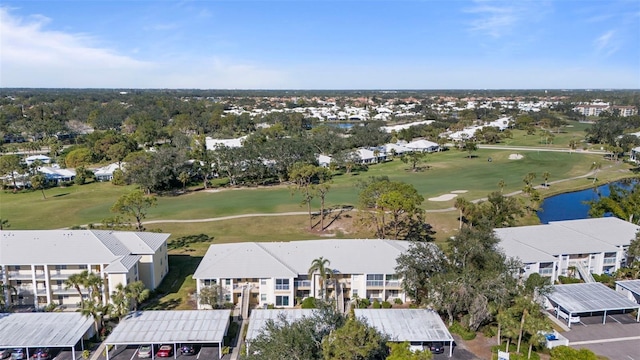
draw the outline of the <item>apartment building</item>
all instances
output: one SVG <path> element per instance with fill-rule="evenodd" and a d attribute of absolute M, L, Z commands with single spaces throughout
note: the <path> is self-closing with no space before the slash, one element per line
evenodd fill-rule
<path fill-rule="evenodd" d="M 499 245 L 508 257 L 519 258 L 523 264 L 522 275 L 526 277 L 533 273 L 549 277 L 554 281 L 560 276 L 572 276 L 589 277 L 589 274 L 611 274 L 617 270 L 626 263 L 626 251 L 630 243 L 640 229 L 638 225 L 613 217 L 584 219 L 550 222 L 549 224 L 495 229 L 495 233 L 500 240 Z"/>
<path fill-rule="evenodd" d="M 167 239 L 171 234 L 93 230 L 26 230 L 8 231 L 4 230 L 0 237 L 0 281 L 16 289 L 17 295 L 6 290 L 4 295 L 7 304 L 40 308 L 52 303 L 75 309 L 81 298 L 75 288 L 67 288 L 65 281 L 72 275 L 86 270 L 100 275 L 104 282 L 103 293 L 105 303 L 118 284 L 126 285 L 139 280 L 152 290 L 158 286 L 168 271 Z M 88 298 L 88 291 L 82 287 L 83 298 Z"/>
<path fill-rule="evenodd" d="M 409 242 L 395 240 L 333 239 L 280 242 L 217 244 L 212 244 L 192 277 L 196 278 L 198 295 L 204 286 L 219 285 L 224 297 L 224 301 L 237 303 L 242 293 L 250 294 L 250 304 L 261 306 L 272 304 L 278 307 L 294 307 L 298 301 L 308 297 L 321 297 L 323 292 L 329 297 L 337 299 L 339 304 L 355 297 L 392 301 L 396 298 L 406 301 L 401 280 L 395 273 L 396 258 L 408 249 Z M 330 261 L 326 265 L 333 273 L 330 279 L 325 279 L 323 287 L 317 273 L 309 277 L 309 270 L 314 260 L 321 257 Z M 205 305 L 199 304 L 199 308 L 205 308 Z"/>

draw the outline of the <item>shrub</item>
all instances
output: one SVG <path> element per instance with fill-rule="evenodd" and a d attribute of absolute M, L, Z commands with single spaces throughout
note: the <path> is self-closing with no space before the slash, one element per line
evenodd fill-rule
<path fill-rule="evenodd" d="M 90 351 L 88 350 L 83 350 L 81 355 L 84 360 L 89 359 L 90 355 Z"/>
<path fill-rule="evenodd" d="M 228 346 L 224 346 L 222 349 L 222 354 L 225 355 L 230 354 L 231 350 L 232 349 Z"/>
<path fill-rule="evenodd" d="M 316 299 L 313 297 L 308 297 L 304 299 L 301 304 L 301 308 L 305 309 L 309 309 L 316 308 Z"/>
<path fill-rule="evenodd" d="M 585 282 L 583 280 L 569 277 L 562 276 L 558 276 L 558 279 L 561 284 L 570 284 L 581 283 Z"/>
<path fill-rule="evenodd" d="M 403 303 L 403 302 L 400 298 L 396 298 L 395 300 L 394 298 L 394 304 L 398 305 L 402 305 Z"/>
<path fill-rule="evenodd" d="M 370 300 L 365 298 L 366 299 L 363 299 L 359 300 L 359 308 L 368 308 L 371 304 Z"/>
<path fill-rule="evenodd" d="M 493 337 L 497 335 L 497 327 L 495 326 L 488 325 L 483 327 L 482 332 L 485 337 L 489 338 Z"/>
<path fill-rule="evenodd" d="M 381 305 L 382 305 L 382 308 L 387 309 L 392 307 L 392 304 L 391 303 L 387 301 L 383 301 Z"/>
<path fill-rule="evenodd" d="M 372 306 L 375 309 L 380 309 L 382 306 L 380 302 L 376 299 L 374 299 Z"/>
<path fill-rule="evenodd" d="M 476 333 L 464 327 L 459 323 L 458 322 L 454 322 L 449 328 L 450 333 L 455 333 L 462 337 L 463 340 L 472 340 L 476 337 Z"/>

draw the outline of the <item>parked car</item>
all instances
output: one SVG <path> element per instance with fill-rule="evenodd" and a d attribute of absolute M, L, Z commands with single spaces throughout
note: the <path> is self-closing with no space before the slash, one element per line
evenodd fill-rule
<path fill-rule="evenodd" d="M 173 355 L 173 347 L 170 345 L 162 345 L 158 350 L 156 353 L 156 356 L 159 357 L 169 357 Z"/>
<path fill-rule="evenodd" d="M 569 319 L 569 314 L 561 310 L 556 309 L 556 314 L 561 318 L 570 322 L 568 323 L 579 323 L 580 321 L 580 317 L 576 315 L 572 315 Z"/>
<path fill-rule="evenodd" d="M 410 342 L 409 348 L 411 352 L 423 351 L 424 349 L 422 342 Z"/>
<path fill-rule="evenodd" d="M 444 343 L 442 342 L 432 342 L 428 344 L 428 349 L 434 354 L 440 354 L 444 353 L 445 347 Z"/>
<path fill-rule="evenodd" d="M 10 357 L 12 352 L 10 349 L 0 349 L 0 359 L 4 359 Z"/>
<path fill-rule="evenodd" d="M 32 357 L 33 360 L 50 360 L 51 358 L 50 352 L 49 349 L 45 348 L 37 348 L 33 353 L 31 357 Z"/>
<path fill-rule="evenodd" d="M 11 354 L 11 359 L 14 360 L 22 360 L 26 358 L 26 353 L 24 349 L 20 348 L 16 349 L 13 349 L 12 353 Z"/>
<path fill-rule="evenodd" d="M 138 352 L 138 358 L 150 358 L 151 356 L 151 352 L 152 350 L 151 345 L 143 345 L 139 347 Z"/>
<path fill-rule="evenodd" d="M 190 344 L 185 344 L 180 347 L 180 353 L 183 355 L 195 355 L 196 353 L 194 345 Z"/>

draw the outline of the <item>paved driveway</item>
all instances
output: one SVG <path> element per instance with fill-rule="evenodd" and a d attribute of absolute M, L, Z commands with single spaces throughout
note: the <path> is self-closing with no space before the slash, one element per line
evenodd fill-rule
<path fill-rule="evenodd" d="M 640 360 L 640 326 L 630 314 L 617 314 L 613 315 L 607 315 L 606 324 L 602 324 L 603 319 L 602 315 L 589 317 L 581 316 L 581 323 L 572 325 L 571 331 L 565 332 L 562 335 L 569 339 L 570 345 L 575 348 L 587 348 L 595 352 L 596 354 L 605 356 L 612 360 Z"/>

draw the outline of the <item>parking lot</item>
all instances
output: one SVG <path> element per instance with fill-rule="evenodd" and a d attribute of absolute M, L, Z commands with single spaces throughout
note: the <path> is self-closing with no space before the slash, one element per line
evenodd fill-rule
<path fill-rule="evenodd" d="M 635 317 L 628 313 L 626 314 L 620 313 L 607 315 L 606 324 L 602 324 L 603 320 L 603 313 L 592 316 L 580 315 L 580 323 L 573 323 L 570 331 L 565 332 L 561 334 L 568 338 L 571 346 L 575 348 L 587 348 L 595 352 L 596 354 L 605 356 L 612 360 L 620 359 L 623 360 L 640 360 L 640 349 L 638 345 L 640 341 L 640 323 L 637 323 Z"/>
<path fill-rule="evenodd" d="M 207 359 L 218 359 L 219 351 L 218 346 L 211 344 L 204 345 L 198 345 L 195 347 L 196 353 L 195 355 L 181 355 L 179 351 L 177 352 L 174 351 L 174 356 L 167 358 L 162 358 L 165 359 L 176 359 L 192 360 Z M 138 359 L 138 350 L 139 346 L 129 345 L 131 346 L 120 346 L 112 348 L 109 352 L 109 360 L 134 360 Z M 106 360 L 106 357 L 101 355 L 99 360 Z M 157 350 L 159 346 L 154 346 L 154 355 Z M 71 358 L 67 359 L 57 359 L 55 360 L 71 360 Z"/>

